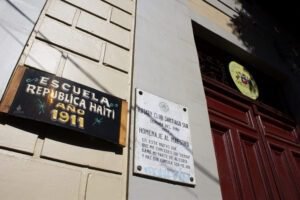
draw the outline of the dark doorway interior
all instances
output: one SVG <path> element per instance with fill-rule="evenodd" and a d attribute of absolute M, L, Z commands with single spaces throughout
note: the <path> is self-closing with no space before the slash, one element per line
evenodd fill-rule
<path fill-rule="evenodd" d="M 259 89 L 259 96 L 256 102 L 265 104 L 279 111 L 288 115 L 291 115 L 288 107 L 285 103 L 285 97 L 283 91 L 281 87 L 283 80 L 279 80 L 272 77 L 262 71 L 258 70 L 259 67 L 254 67 L 253 64 L 245 62 L 239 58 L 211 44 L 203 39 L 196 37 L 195 40 L 197 49 L 201 72 L 202 76 L 203 75 L 219 81 L 227 86 L 238 92 L 237 88 L 230 77 L 228 65 L 229 65 L 230 61 L 235 61 L 243 65 L 251 74 L 256 82 Z"/>
<path fill-rule="evenodd" d="M 222 194 L 224 200 L 259 199 L 283 199 L 296 200 L 300 199 L 300 154 L 299 131 L 297 130 L 295 121 L 289 116 L 289 111 L 285 103 L 285 99 L 280 87 L 281 82 L 252 66 L 250 62 L 246 62 L 241 58 L 235 56 L 211 43 L 195 34 L 195 39 L 197 47 L 202 78 L 205 90 L 210 121 L 216 156 Z M 256 100 L 252 100 L 239 92 L 231 79 L 228 70 L 228 63 L 233 60 L 244 65 L 253 76 L 260 90 L 260 97 Z"/>

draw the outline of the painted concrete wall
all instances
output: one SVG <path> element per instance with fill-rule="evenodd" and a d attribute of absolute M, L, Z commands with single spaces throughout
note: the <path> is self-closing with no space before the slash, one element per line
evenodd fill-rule
<path fill-rule="evenodd" d="M 0 61 L 1 65 L 0 84 L 0 101 L 10 77 L 10 75 L 14 69 L 21 55 L 26 43 L 43 8 L 45 4 L 46 0 L 40 0 L 24 1 L 14 0 L 6 1 L 2 0 L 0 3 L 0 36 L 1 40 L 0 47 Z"/>
<path fill-rule="evenodd" d="M 283 35 L 279 35 L 274 28 L 274 21 L 257 8 L 253 8 L 253 13 L 246 13 L 248 7 L 233 0 L 166 0 L 162 1 L 156 0 L 137 0 L 135 49 L 133 79 L 133 89 L 138 88 L 183 105 L 187 106 L 189 113 L 197 185 L 192 187 L 141 177 L 133 173 L 134 147 L 134 110 L 131 119 L 129 174 L 129 185 L 128 196 L 130 200 L 146 200 L 155 199 L 159 200 L 170 199 L 221 199 L 216 163 L 205 99 L 195 44 L 191 21 L 193 21 L 202 27 L 196 34 L 207 39 L 241 59 L 254 65 L 269 74 L 280 80 L 286 80 L 284 88 L 287 92 L 287 100 L 295 112 L 296 116 L 299 109 L 296 105 L 299 100 L 299 81 L 295 80 L 300 76 L 292 72 L 289 64 L 282 60 L 273 43 L 282 40 Z M 134 109 L 134 89 L 132 95 L 132 105 Z"/>
<path fill-rule="evenodd" d="M 137 0 L 137 7 L 135 47 L 133 82 L 133 88 L 139 88 L 146 91 L 180 104 L 184 105 L 188 108 L 194 158 L 196 179 L 197 184 L 194 188 L 141 177 L 133 175 L 133 141 L 134 135 L 133 130 L 134 114 L 132 116 L 130 144 L 131 146 L 130 151 L 129 184 L 128 199 L 133 200 L 144 200 L 187 199 L 192 200 L 201 199 L 212 200 L 221 199 L 216 162 L 205 99 L 196 49 L 194 41 L 191 19 L 186 1 L 174 0 Z M 134 108 L 134 99 L 132 102 Z"/>
<path fill-rule="evenodd" d="M 13 118 L 5 115 L 0 115 L 0 199 L 12 200 L 19 199 L 49 199 L 64 200 L 85 199 L 89 200 L 98 199 L 114 200 L 126 199 L 127 169 L 127 148 L 121 148 L 103 141 L 96 140 L 65 130 L 45 125 L 31 121 Z M 130 90 L 135 10 L 135 2 L 130 0 L 117 1 L 113 0 L 92 0 L 88 1 L 82 0 L 48 0 L 18 64 L 49 72 L 121 98 L 129 101 Z"/>

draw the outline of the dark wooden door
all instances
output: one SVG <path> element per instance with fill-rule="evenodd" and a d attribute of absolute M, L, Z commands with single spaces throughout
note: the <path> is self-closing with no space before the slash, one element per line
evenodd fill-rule
<path fill-rule="evenodd" d="M 222 86 L 215 81 L 204 77 L 204 82 L 211 126 L 220 180 L 222 195 L 224 200 L 243 200 L 253 199 L 262 200 L 267 199 L 300 200 L 300 148 L 298 135 L 295 124 L 292 120 L 275 110 L 265 105 L 259 104 L 242 96 L 228 87 Z"/>

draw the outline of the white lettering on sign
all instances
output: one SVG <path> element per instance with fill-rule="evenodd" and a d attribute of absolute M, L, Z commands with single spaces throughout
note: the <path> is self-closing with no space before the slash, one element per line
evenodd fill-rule
<path fill-rule="evenodd" d="M 80 87 L 63 82 L 60 83 L 58 80 L 53 80 L 49 82 L 50 78 L 41 76 L 39 81 L 39 85 L 35 85 L 33 84 L 27 83 L 26 88 L 26 93 L 38 96 L 47 97 L 51 103 L 55 100 L 62 103 L 75 105 L 77 107 L 84 110 L 88 109 L 91 112 L 95 113 L 113 120 L 115 119 L 115 110 L 111 108 L 111 104 L 107 98 L 102 96 L 97 98 L 95 93 L 81 88 Z M 51 89 L 47 88 L 47 87 L 51 86 Z M 62 91 L 57 90 L 60 88 Z"/>

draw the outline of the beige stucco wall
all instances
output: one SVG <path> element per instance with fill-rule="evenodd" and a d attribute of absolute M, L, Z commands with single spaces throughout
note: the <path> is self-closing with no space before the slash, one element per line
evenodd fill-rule
<path fill-rule="evenodd" d="M 96 199 L 114 200 L 126 199 L 127 155 L 128 149 L 117 147 L 111 144 L 74 135 L 61 129 L 56 129 L 26 120 L 15 119 L 2 114 L 0 128 L 0 199 L 11 200 L 22 199 L 26 200 L 41 199 L 64 200 L 85 199 L 89 200 Z M 19 64 L 49 72 L 121 98 L 129 101 L 131 76 L 135 12 L 135 2 L 131 0 L 89 0 L 48 0 L 46 5 L 29 40 L 20 60 Z"/>
<path fill-rule="evenodd" d="M 198 15 L 206 18 L 212 22 L 210 23 L 212 23 L 221 28 L 225 31 L 228 32 L 233 32 L 232 27 L 229 26 L 231 23 L 230 17 L 226 15 L 222 12 L 213 7 L 206 2 L 202 0 L 188 0 L 188 5 L 189 9 L 190 9 Z"/>

